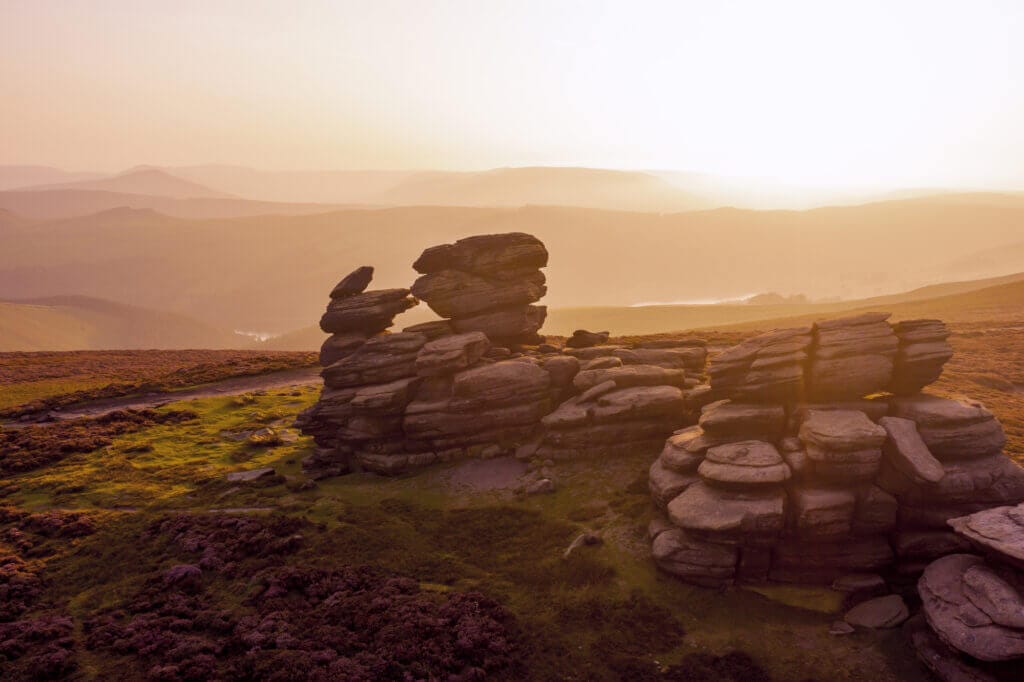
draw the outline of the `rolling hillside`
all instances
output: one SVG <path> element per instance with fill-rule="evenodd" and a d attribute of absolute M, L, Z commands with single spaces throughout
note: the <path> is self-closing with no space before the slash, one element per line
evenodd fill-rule
<path fill-rule="evenodd" d="M 480 233 L 522 231 L 538 235 L 550 252 L 547 305 L 552 308 L 603 306 L 619 308 L 639 303 L 734 299 L 765 291 L 856 300 L 911 289 L 930 283 L 964 279 L 954 270 L 935 276 L 934 267 L 967 251 L 1018 243 L 1024 224 L 1024 207 L 977 204 L 928 198 L 804 211 L 743 211 L 731 209 L 667 214 L 639 213 L 556 207 L 496 208 L 414 207 L 340 211 L 301 216 L 261 216 L 215 220 L 192 220 L 94 216 L 35 226 L 8 239 L 0 256 L 0 297 L 27 298 L 71 292 L 184 314 L 220 327 L 277 333 L 306 327 L 320 317 L 326 294 L 341 276 L 358 265 L 371 264 L 378 268 L 374 288 L 408 286 L 416 276 L 410 265 L 425 247 Z M 698 325 L 680 320 L 676 328 Z"/>
<path fill-rule="evenodd" d="M 143 167 L 127 171 L 113 176 L 53 184 L 17 188 L 21 190 L 63 190 L 96 191 L 175 198 L 232 198 L 227 194 L 196 183 L 179 178 L 160 169 Z"/>
<path fill-rule="evenodd" d="M 24 301 L 0 301 L 0 352 L 15 351 L 38 351 L 119 349 L 222 348 L 240 345 L 238 337 L 183 316 L 79 296 L 62 296 Z"/>
<path fill-rule="evenodd" d="M 705 197 L 688 192 L 651 173 L 584 168 L 531 167 L 527 168 L 503 168 L 477 172 L 436 172 L 415 174 L 387 191 L 370 198 L 370 202 L 385 205 L 500 206 L 547 205 L 572 206 L 616 210 L 672 212 L 711 208 L 717 205 Z"/>
<path fill-rule="evenodd" d="M 75 182 L 97 179 L 103 177 L 102 173 L 86 172 L 70 172 L 56 168 L 38 165 L 0 165 L 0 190 L 42 185 Z"/>
<path fill-rule="evenodd" d="M 323 213 L 340 207 L 322 204 L 293 204 L 229 198 L 178 198 L 81 189 L 55 189 L 48 190 L 8 191 L 0 192 L 0 207 L 30 218 L 45 221 L 76 219 L 119 208 L 148 209 L 157 211 L 166 215 L 184 219 L 205 219 L 228 218 L 270 215 L 299 215 Z"/>
<path fill-rule="evenodd" d="M 953 324 L 971 324 L 984 323 L 993 329 L 1006 328 L 1019 329 L 1024 327 L 1024 276 L 1015 281 L 966 292 L 925 299 L 885 304 L 869 303 L 845 310 L 849 315 L 872 310 L 884 310 L 893 314 L 893 320 L 922 318 L 938 318 Z M 753 322 L 716 326 L 716 329 L 728 328 L 734 330 L 761 329 L 798 326 L 809 324 L 828 315 L 816 312 L 789 316 L 782 316 Z"/>

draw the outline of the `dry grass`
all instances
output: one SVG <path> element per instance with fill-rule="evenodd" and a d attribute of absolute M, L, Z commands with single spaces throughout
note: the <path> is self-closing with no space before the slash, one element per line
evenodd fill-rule
<path fill-rule="evenodd" d="M 142 392 L 175 390 L 233 377 L 259 374 L 316 365 L 316 355 L 311 353 L 221 350 L 130 350 L 126 351 L 27 352 L 0 353 L 0 416 L 15 416 L 19 414 L 92 399 L 118 397 Z"/>

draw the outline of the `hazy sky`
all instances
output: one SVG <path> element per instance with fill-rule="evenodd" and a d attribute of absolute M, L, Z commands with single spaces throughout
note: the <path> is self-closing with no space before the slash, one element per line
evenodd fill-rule
<path fill-rule="evenodd" d="M 633 2 L 490 0 L 444 1 L 220 0 L 0 0 L 0 163 L 43 163 L 75 170 L 115 170 L 137 164 L 235 163 L 268 168 L 422 168 L 467 169 L 512 165 L 565 165 L 692 170 L 808 183 L 1024 187 L 1024 1 L 917 0 Z"/>

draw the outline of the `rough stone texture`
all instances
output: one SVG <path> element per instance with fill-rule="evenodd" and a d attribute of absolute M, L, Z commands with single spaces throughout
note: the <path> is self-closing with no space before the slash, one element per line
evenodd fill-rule
<path fill-rule="evenodd" d="M 949 531 L 947 521 L 997 506 L 1024 502 L 1024 470 L 1000 452 L 1005 440 L 998 422 L 979 404 L 916 394 L 921 386 L 937 378 L 948 355 L 934 344 L 943 343 L 948 330 L 935 320 L 888 325 L 886 313 L 870 313 L 849 318 L 819 322 L 813 328 L 782 330 L 761 335 L 712 356 L 708 371 L 710 384 L 684 390 L 683 403 L 689 415 L 699 411 L 698 426 L 677 430 L 665 441 L 652 472 L 652 492 L 664 505 L 667 473 L 672 471 L 689 484 L 666 507 L 671 521 L 689 540 L 738 547 L 739 557 L 734 580 L 744 581 L 829 582 L 848 572 L 920 573 L 931 559 L 969 548 L 968 540 Z M 692 582 L 719 578 L 700 574 L 699 563 L 689 562 L 681 577 Z M 603 354 L 621 358 L 627 370 L 637 350 L 619 348 Z"/>
<path fill-rule="evenodd" d="M 844 619 L 850 625 L 872 629 L 891 628 L 901 625 L 909 616 L 909 611 L 902 597 L 894 594 L 875 598 L 858 604 L 845 614 Z"/>
<path fill-rule="evenodd" d="M 785 496 L 781 490 L 753 493 L 740 493 L 717 489 L 701 481 L 690 486 L 668 504 L 668 514 L 671 521 L 691 535 L 710 541 L 759 546 L 770 545 L 776 540 L 783 527 Z"/>
<path fill-rule="evenodd" d="M 953 530 L 965 537 L 982 551 L 1024 571 L 1024 503 L 1016 506 L 1005 506 L 977 512 L 968 516 L 950 519 L 948 523 Z"/>
<path fill-rule="evenodd" d="M 608 341 L 609 335 L 609 331 L 595 332 L 580 329 L 574 331 L 572 335 L 565 343 L 566 347 L 573 348 L 587 348 L 604 344 Z"/>
<path fill-rule="evenodd" d="M 785 410 L 780 406 L 736 403 L 729 400 L 724 400 L 705 406 L 698 424 L 711 438 L 748 439 L 776 440 L 782 435 L 785 424 Z"/>
<path fill-rule="evenodd" d="M 811 328 L 796 328 L 770 332 L 750 339 L 717 355 L 711 362 L 708 369 L 711 388 L 716 392 L 729 395 L 739 400 L 753 402 L 790 402 L 799 399 L 804 394 L 804 369 L 812 339 Z"/>
<path fill-rule="evenodd" d="M 427 342 L 418 353 L 415 364 L 417 374 L 421 376 L 440 376 L 454 373 L 459 370 L 467 368 L 477 363 L 491 347 L 489 339 L 482 332 L 470 332 L 470 333 L 446 336 Z"/>
<path fill-rule="evenodd" d="M 954 554 L 937 559 L 926 568 L 918 583 L 924 615 L 930 627 L 947 645 L 981 661 L 1007 661 L 1024 657 L 1024 632 L 1021 628 L 1000 623 L 995 618 L 1003 619 L 1003 609 L 1020 611 L 1024 604 L 1019 584 L 1010 584 L 979 557 L 971 554 Z M 998 601 L 998 605 L 991 603 L 992 597 Z M 980 602 L 981 606 L 972 600 L 972 596 Z M 982 606 L 994 612 L 989 613 Z"/>
<path fill-rule="evenodd" d="M 776 486 L 788 480 L 791 475 L 790 470 L 774 446 L 762 441 L 742 441 L 709 449 L 703 462 L 699 465 L 698 472 L 702 478 L 710 482 L 728 487 L 749 487 Z"/>
<path fill-rule="evenodd" d="M 920 436 L 934 457 L 943 462 L 984 457 L 1002 452 L 1006 439 L 1001 426 L 992 413 L 978 402 L 954 400 L 926 395 L 896 398 L 892 402 L 892 415 L 915 421 Z"/>
<path fill-rule="evenodd" d="M 410 332 L 423 334 L 429 340 L 433 340 L 456 333 L 448 320 L 436 320 L 417 324 L 404 328 L 402 332 Z"/>
<path fill-rule="evenodd" d="M 918 433 L 916 423 L 910 420 L 896 417 L 884 417 L 878 421 L 888 434 L 888 439 L 883 448 L 883 457 L 893 468 L 906 476 L 915 484 L 936 483 L 946 474 L 941 463 L 935 459 Z"/>
<path fill-rule="evenodd" d="M 880 448 L 887 438 L 886 430 L 875 424 L 861 411 L 835 410 L 833 411 L 810 411 L 800 428 L 800 439 L 806 444 L 812 444 L 827 452 L 852 452 Z"/>
<path fill-rule="evenodd" d="M 416 299 L 411 297 L 409 289 L 390 289 L 366 292 L 342 298 L 332 299 L 320 321 L 320 328 L 327 333 L 363 332 L 371 334 L 383 331 L 391 325 L 394 317 L 417 304 Z"/>
<path fill-rule="evenodd" d="M 700 480 L 698 476 L 691 474 L 685 474 L 674 471 L 665 467 L 660 459 L 652 464 L 649 473 L 649 485 L 652 496 L 658 506 L 664 511 L 668 503 L 690 486 Z"/>
<path fill-rule="evenodd" d="M 375 269 L 371 266 L 361 266 L 343 278 L 332 290 L 329 295 L 331 299 L 343 298 L 355 295 L 363 292 L 372 280 Z"/>
<path fill-rule="evenodd" d="M 968 658 L 942 641 L 929 626 L 923 615 L 919 614 L 905 622 L 904 632 L 919 659 L 932 674 L 941 682 L 996 682 L 1019 679 L 1017 663 L 1010 663 L 1011 667 L 1003 666 L 1001 671 L 991 664 L 983 664 L 973 659 Z"/>
<path fill-rule="evenodd" d="M 946 340 L 951 332 L 941 320 L 919 319 L 898 322 L 894 327 L 899 340 L 899 347 L 896 357 L 890 391 L 898 395 L 912 395 L 940 378 L 945 363 L 953 356 L 953 349 Z"/>
<path fill-rule="evenodd" d="M 450 320 L 453 329 L 460 333 L 476 331 L 484 333 L 497 345 L 504 346 L 540 342 L 537 333 L 546 315 L 546 307 L 532 305 L 546 294 L 545 278 L 540 269 L 547 265 L 548 254 L 543 244 L 533 236 L 522 233 L 471 236 L 454 243 L 427 248 L 413 266 L 421 275 L 412 286 L 412 293 L 424 301 L 437 314 Z"/>
<path fill-rule="evenodd" d="M 693 583 L 711 587 L 719 587 L 730 583 L 735 579 L 738 550 L 732 546 L 703 542 L 689 537 L 682 531 L 677 528 L 660 532 L 655 536 L 652 546 L 652 556 L 659 568 L 671 574 Z"/>
<path fill-rule="evenodd" d="M 319 358 L 321 366 L 326 367 L 351 354 L 360 348 L 369 338 L 370 334 L 358 332 L 343 333 L 333 334 L 325 340 L 321 347 Z"/>
<path fill-rule="evenodd" d="M 811 400 L 822 401 L 853 399 L 886 390 L 891 383 L 895 357 L 900 342 L 887 321 L 888 313 L 867 313 L 858 316 L 816 323 L 814 327 L 814 347 L 806 378 L 808 396 Z"/>

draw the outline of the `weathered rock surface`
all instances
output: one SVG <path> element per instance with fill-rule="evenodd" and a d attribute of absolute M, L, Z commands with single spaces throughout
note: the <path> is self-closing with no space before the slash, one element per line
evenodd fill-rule
<path fill-rule="evenodd" d="M 489 339 L 482 332 L 470 332 L 470 333 L 445 336 L 425 343 L 418 353 L 415 362 L 416 373 L 420 376 L 438 376 L 451 374 L 476 364 L 491 347 Z"/>
<path fill-rule="evenodd" d="M 361 293 L 342 298 L 332 299 L 320 321 L 320 326 L 323 331 L 330 333 L 364 332 L 370 334 L 378 333 L 385 330 L 392 324 L 394 317 L 417 304 L 416 299 L 411 297 L 409 289 L 389 289 Z"/>
<path fill-rule="evenodd" d="M 741 441 L 739 442 L 710 448 L 698 469 L 700 476 L 709 482 L 727 487 L 751 487 L 776 486 L 788 480 L 791 475 L 790 469 L 772 444 L 761 441 Z"/>
<path fill-rule="evenodd" d="M 872 629 L 889 628 L 897 627 L 907 620 L 909 616 L 909 611 L 902 597 L 894 594 L 875 598 L 858 604 L 845 614 L 844 621 L 854 626 Z"/>
<path fill-rule="evenodd" d="M 827 401 L 859 398 L 886 390 L 892 381 L 894 362 L 900 341 L 887 321 L 888 313 L 867 313 L 856 316 L 814 324 L 814 347 L 807 374 L 807 392 L 810 399 L 816 401 Z"/>
<path fill-rule="evenodd" d="M 728 395 L 740 401 L 757 402 L 792 402 L 800 398 L 805 391 L 804 369 L 812 339 L 811 328 L 796 328 L 769 332 L 748 340 L 719 354 L 711 360 L 708 370 L 711 389 L 720 395 Z"/>
<path fill-rule="evenodd" d="M 682 530 L 674 529 L 658 533 L 654 539 L 652 547 L 652 555 L 657 565 L 666 572 L 698 585 L 717 587 L 731 583 L 735 578 L 738 550 L 733 546 L 704 542 L 688 537 Z"/>
<path fill-rule="evenodd" d="M 1000 453 L 1006 442 L 1006 438 L 1001 426 L 992 413 L 978 402 L 953 400 L 926 395 L 917 395 L 912 397 L 903 397 L 892 400 L 892 415 L 915 421 L 920 436 L 934 457 L 942 462 L 979 458 Z"/>
<path fill-rule="evenodd" d="M 939 379 L 945 364 L 953 355 L 953 349 L 946 340 L 951 333 L 942 321 L 930 319 L 899 321 L 894 327 L 899 340 L 899 347 L 896 357 L 890 391 L 898 395 L 911 395 Z"/>
<path fill-rule="evenodd" d="M 581 329 L 574 331 L 571 337 L 567 340 L 565 345 L 570 348 L 587 348 L 604 344 L 608 341 L 609 335 L 609 331 L 593 332 Z"/>
<path fill-rule="evenodd" d="M 1024 657 L 1024 630 L 1017 626 L 1000 623 L 997 618 L 1006 622 L 1015 622 L 1024 606 L 1024 600 L 1019 585 L 1011 585 L 979 557 L 971 554 L 954 554 L 937 559 L 926 568 L 918 583 L 918 590 L 922 600 L 923 612 L 929 625 L 946 644 L 980 661 L 1005 661 Z M 981 606 L 973 601 L 971 596 L 981 602 Z M 988 613 L 982 606 L 993 612 Z"/>
<path fill-rule="evenodd" d="M 372 280 L 375 269 L 371 266 L 361 266 L 343 278 L 333 289 L 330 293 L 330 298 L 335 299 L 349 297 L 363 292 Z"/>
<path fill-rule="evenodd" d="M 533 236 L 521 233 L 475 236 L 425 250 L 413 267 L 423 275 L 412 285 L 412 292 L 440 316 L 450 319 L 451 325 L 457 333 L 482 332 L 493 342 L 501 346 L 539 342 L 537 332 L 543 323 L 546 313 L 546 307 L 532 305 L 546 294 L 545 278 L 540 269 L 547 265 L 548 254 L 543 244 Z"/>
<path fill-rule="evenodd" d="M 999 507 L 977 512 L 968 516 L 950 519 L 948 525 L 984 552 L 1024 571 L 1024 503 L 1013 506 Z"/>
<path fill-rule="evenodd" d="M 883 451 L 883 456 L 888 464 L 911 480 L 914 484 L 937 483 L 946 473 L 941 463 L 935 459 L 919 434 L 915 422 L 897 417 L 884 417 L 878 421 L 888 435 Z"/>

